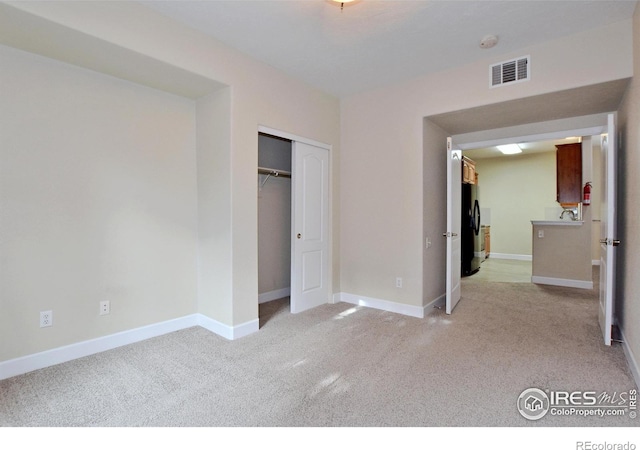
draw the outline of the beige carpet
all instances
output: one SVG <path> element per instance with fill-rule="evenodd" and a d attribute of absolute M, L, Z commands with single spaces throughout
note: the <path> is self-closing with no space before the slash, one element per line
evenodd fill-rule
<path fill-rule="evenodd" d="M 521 283 L 488 283 L 464 279 L 463 298 L 451 317 L 436 309 L 424 320 L 346 304 L 326 305 L 294 316 L 288 312 L 287 298 L 261 306 L 261 331 L 236 341 L 229 341 L 196 327 L 5 380 L 0 382 L 0 425 L 13 427 L 32 426 L 190 426 L 194 427 L 235 426 L 325 426 L 418 427 L 441 426 L 638 426 L 638 422 L 625 417 L 546 417 L 534 423 L 520 416 L 516 408 L 517 397 L 526 388 L 608 391 L 627 391 L 635 386 L 620 346 L 604 347 L 597 322 L 597 299 L 594 292 Z"/>

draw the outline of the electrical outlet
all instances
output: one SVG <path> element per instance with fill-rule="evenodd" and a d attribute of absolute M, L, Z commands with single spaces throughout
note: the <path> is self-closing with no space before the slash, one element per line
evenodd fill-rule
<path fill-rule="evenodd" d="M 432 246 L 432 242 L 429 238 L 428 236 L 426 239 L 426 249 L 428 249 Z"/>
<path fill-rule="evenodd" d="M 110 313 L 110 302 L 108 301 L 101 301 L 99 305 L 99 315 L 105 315 Z"/>
<path fill-rule="evenodd" d="M 538 238 L 544 238 L 544 230 L 538 230 Z"/>
<path fill-rule="evenodd" d="M 51 327 L 53 324 L 53 315 L 51 310 L 47 311 L 41 311 L 40 314 L 40 327 Z"/>
<path fill-rule="evenodd" d="M 403 281 L 401 277 L 397 277 L 396 280 L 396 288 L 402 288 L 402 285 Z"/>

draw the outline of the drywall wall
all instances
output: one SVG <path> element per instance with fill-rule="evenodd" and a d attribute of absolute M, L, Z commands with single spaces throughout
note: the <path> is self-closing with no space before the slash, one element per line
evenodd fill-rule
<path fill-rule="evenodd" d="M 545 153 L 522 154 L 475 160 L 479 181 L 479 193 L 481 207 L 490 211 L 490 223 L 483 220 L 483 224 L 491 225 L 491 251 L 494 257 L 498 254 L 516 258 L 523 255 L 532 256 L 531 235 L 532 231 L 531 220 L 545 220 L 547 209 L 559 209 L 556 199 L 556 162 L 554 150 Z"/>
<path fill-rule="evenodd" d="M 548 283 L 549 279 L 553 280 L 550 284 L 558 282 L 565 282 L 564 286 L 581 286 L 587 288 L 592 288 L 592 270 L 590 256 L 590 247 L 584 243 L 589 241 L 590 233 L 590 228 L 580 225 L 553 225 L 533 224 L 533 246 L 532 276 L 534 282 Z"/>
<path fill-rule="evenodd" d="M 232 263 L 231 182 L 232 175 L 231 154 L 231 131 L 230 127 L 231 89 L 227 88 L 199 98 L 196 103 L 197 161 L 198 243 L 198 312 L 226 324 L 233 323 L 232 299 L 233 295 L 231 261 Z"/>
<path fill-rule="evenodd" d="M 617 275 L 615 312 L 624 335 L 625 344 L 631 355 L 636 382 L 640 384 L 640 326 L 640 303 L 637 296 L 640 291 L 640 278 L 637 274 L 640 263 L 640 237 L 637 231 L 640 220 L 640 178 L 638 174 L 640 167 L 640 80 L 638 76 L 640 72 L 640 10 L 636 8 L 633 21 L 634 71 L 636 75 L 632 81 L 620 108 L 619 119 L 620 134 L 618 166 L 619 181 L 618 188 L 618 237 L 622 243 L 617 249 Z"/>
<path fill-rule="evenodd" d="M 422 194 L 444 199 L 445 191 L 440 178 L 429 179 L 424 172 L 424 167 L 430 164 L 441 165 L 438 170 L 445 171 L 441 157 L 424 151 L 423 118 L 433 115 L 624 78 L 632 76 L 631 53 L 631 21 L 627 21 L 532 47 L 509 54 L 499 54 L 499 47 L 487 54 L 487 59 L 462 67 L 418 78 L 413 81 L 352 96 L 342 100 L 342 148 L 347 149 L 341 155 L 341 268 L 341 291 L 383 299 L 393 295 L 393 301 L 413 305 L 422 305 L 424 292 L 431 287 L 409 284 L 399 293 L 393 289 L 393 278 L 400 276 L 423 283 L 423 247 L 426 236 L 440 236 L 445 230 L 438 224 L 423 226 L 424 216 L 418 205 L 424 205 Z M 531 55 L 532 67 L 532 81 L 494 89 L 489 89 L 487 78 L 489 64 L 526 54 Z M 445 276 L 444 260 L 438 273 L 433 273 L 434 278 Z M 592 65 L 593 60 L 607 60 L 607 64 Z M 444 216 L 444 209 L 427 213 Z M 362 226 L 367 226 L 367 233 L 362 233 Z"/>
<path fill-rule="evenodd" d="M 202 250 L 213 265 L 223 264 L 228 277 L 213 273 L 201 264 L 200 287 L 207 287 L 206 292 L 199 292 L 199 308 L 209 317 L 230 327 L 258 321 L 257 179 L 256 174 L 259 124 L 331 145 L 331 206 L 337 206 L 339 197 L 340 131 L 339 103 L 337 99 L 250 58 L 197 31 L 188 28 L 135 2 L 13 2 L 8 7 L 21 13 L 13 15 L 38 19 L 42 24 L 37 33 L 27 36 L 29 42 L 15 41 L 12 45 L 24 45 L 35 51 L 69 56 L 78 64 L 83 64 L 87 53 L 93 58 L 101 58 L 100 41 L 144 56 L 139 64 L 158 63 L 197 75 L 197 80 L 211 79 L 216 90 L 223 85 L 228 86 L 227 98 L 225 107 L 228 115 L 228 149 L 219 150 L 228 154 L 215 156 L 224 165 L 218 169 L 230 175 L 221 182 L 226 192 L 210 197 L 216 202 L 207 206 L 221 216 L 214 221 L 199 221 L 199 232 L 212 236 L 220 232 L 229 239 Z M 339 287 L 339 277 L 332 275 L 340 272 L 338 209 L 332 211 L 332 272 L 330 277 L 334 290 Z M 69 30 L 76 32 L 79 42 L 96 47 L 82 53 L 85 47 L 67 48 Z M 209 168 L 198 173 L 202 177 L 216 177 L 223 174 Z M 218 181 L 198 180 L 199 189 L 217 186 Z M 100 64 L 109 66 L 119 61 L 99 60 Z M 139 75 L 143 70 L 132 65 L 130 69 Z M 199 105 L 198 110 L 207 110 L 206 105 Z M 212 262 L 222 254 L 222 259 Z"/>
<path fill-rule="evenodd" d="M 197 237 L 195 105 L 194 101 L 0 45 L 2 76 L 0 89 L 0 219 L 2 235 L 0 257 L 0 361 L 196 313 Z M 53 310 L 53 327 L 39 328 L 39 311 Z M 100 301 L 110 301 L 110 315 L 98 315 Z"/>
<path fill-rule="evenodd" d="M 448 136 L 446 132 L 426 119 L 424 121 L 423 178 L 424 188 L 422 193 L 423 209 L 423 233 L 425 237 L 423 245 L 423 282 L 422 305 L 424 306 L 438 299 L 445 292 L 445 278 L 441 276 L 442 261 L 446 261 L 446 239 L 442 237 L 442 233 L 433 232 L 436 230 L 446 230 L 447 224 L 446 214 L 438 214 L 437 211 L 446 211 L 447 196 L 430 195 L 434 185 L 446 190 L 446 170 L 441 170 L 447 163 L 446 140 Z"/>
<path fill-rule="evenodd" d="M 122 311 L 114 301 L 110 318 L 97 323 L 63 322 L 67 329 L 61 339 L 47 339 L 40 329 L 21 327 L 33 317 L 15 291 L 29 293 L 49 277 L 46 267 L 33 266 L 30 279 L 15 277 L 2 287 L 12 292 L 2 296 L 2 324 L 12 324 L 7 333 L 20 326 L 23 332 L 3 340 L 2 360 L 69 344 L 199 312 L 235 336 L 234 327 L 245 325 L 244 333 L 258 330 L 258 216 L 257 191 L 258 129 L 260 125 L 331 144 L 332 229 L 334 286 L 339 286 L 339 256 L 339 191 L 339 147 L 340 117 L 338 100 L 241 54 L 207 36 L 179 24 L 135 2 L 16 2 L 0 6 L 3 12 L 10 10 L 17 23 L 29 23 L 29 28 L 13 27 L 0 33 L 1 40 L 43 55 L 51 54 L 79 65 L 108 71 L 115 66 L 121 75 L 146 85 L 146 76 L 155 69 L 168 70 L 161 83 L 176 81 L 181 86 L 167 86 L 168 91 L 201 96 L 194 101 L 113 79 L 89 90 L 71 81 L 59 89 L 54 85 L 55 61 L 47 61 L 38 71 L 38 89 L 45 94 L 42 107 L 25 88 L 26 78 L 13 88 L 3 81 L 2 95 L 11 95 L 12 106 L 3 110 L 22 112 L 24 121 L 43 125 L 29 129 L 31 136 L 18 137 L 46 142 L 50 151 L 77 152 L 77 147 L 67 149 L 64 140 L 49 139 L 52 126 L 80 131 L 80 146 L 95 152 L 109 153 L 109 144 L 120 152 L 140 144 L 146 152 L 150 141 L 163 156 L 158 163 L 148 155 L 114 153 L 126 183 L 104 190 L 104 201 L 138 199 L 147 209 L 166 208 L 166 215 L 131 217 L 115 207 L 104 209 L 104 223 L 132 220 L 135 229 L 105 236 L 92 228 L 90 242 L 103 245 L 90 254 L 98 260 L 115 251 L 124 264 L 116 269 L 115 287 L 108 287 L 113 296 L 138 296 Z M 105 290 L 104 282 L 98 275 L 83 277 L 88 289 L 77 291 L 93 316 L 95 296 L 87 296 L 85 290 Z M 56 270 L 60 278 L 76 280 L 85 273 L 62 261 Z M 53 308 L 55 320 L 64 320 L 59 312 L 78 303 L 63 292 Z M 79 170 L 72 157 L 50 161 L 52 171 Z M 23 168 L 13 159 L 2 164 L 4 173 L 19 173 Z M 5 120 L 3 138 L 14 142 L 14 122 Z M 18 79 L 9 57 L 1 59 L 0 69 Z M 141 56 L 138 64 L 123 65 L 113 56 Z M 3 201 L 16 202 L 16 191 L 3 190 Z M 17 259 L 12 259 L 2 277 L 13 276 Z M 72 222 L 77 217 L 62 211 L 56 220 Z M 170 153 L 166 146 L 180 147 L 180 157 Z M 16 214 L 10 219 L 16 228 L 23 216 Z M 33 310 L 44 308 L 40 294 Z M 79 219 L 90 221 L 94 216 L 77 214 Z M 57 246 L 66 248 L 67 240 L 57 240 Z M 183 84 L 191 79 L 197 82 L 192 88 Z M 156 182 L 160 185 L 156 191 L 146 190 Z M 67 66 L 71 72 L 85 70 Z M 54 95 L 59 104 L 45 96 Z M 108 83 L 124 87 L 119 91 Z M 134 250 L 138 256 L 126 259 Z M 148 82 L 157 87 L 157 78 Z M 46 193 L 48 184 L 39 186 Z M 53 117 L 43 118 L 44 111 Z"/>

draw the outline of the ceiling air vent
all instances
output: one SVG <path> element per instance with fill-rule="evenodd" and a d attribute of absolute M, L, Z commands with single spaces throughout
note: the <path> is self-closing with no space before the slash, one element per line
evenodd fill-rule
<path fill-rule="evenodd" d="M 529 66 L 530 58 L 529 56 L 519 58 L 490 66 L 490 87 L 495 87 L 518 82 L 530 80 L 530 70 Z"/>

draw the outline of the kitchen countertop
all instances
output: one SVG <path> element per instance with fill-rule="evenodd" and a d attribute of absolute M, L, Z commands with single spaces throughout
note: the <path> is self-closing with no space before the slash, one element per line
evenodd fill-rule
<path fill-rule="evenodd" d="M 554 221 L 546 220 L 533 220 L 531 221 L 532 225 L 553 226 L 580 226 L 584 224 L 584 221 L 568 221 L 552 220 Z"/>

